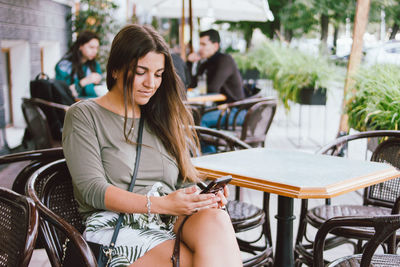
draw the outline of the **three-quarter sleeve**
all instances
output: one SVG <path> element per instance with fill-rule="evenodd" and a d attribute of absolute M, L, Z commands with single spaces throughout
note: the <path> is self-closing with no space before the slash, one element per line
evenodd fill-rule
<path fill-rule="evenodd" d="M 105 172 L 102 163 L 101 152 L 93 119 L 91 119 L 91 114 L 77 103 L 70 108 L 67 113 L 64 121 L 63 136 L 62 141 L 64 153 L 69 170 L 71 174 L 74 186 L 74 193 L 77 200 L 81 207 L 90 206 L 96 209 L 105 209 L 104 199 L 106 189 L 110 184 L 107 182 Z"/>
<path fill-rule="evenodd" d="M 68 85 L 71 85 L 72 83 L 72 79 L 71 75 L 72 69 L 72 63 L 69 61 L 65 59 L 63 59 L 56 65 L 55 70 L 56 75 L 55 78 L 57 80 L 61 80 L 65 81 Z"/>

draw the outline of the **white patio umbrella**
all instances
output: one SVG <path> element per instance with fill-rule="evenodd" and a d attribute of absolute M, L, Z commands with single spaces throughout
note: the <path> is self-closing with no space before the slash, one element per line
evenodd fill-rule
<path fill-rule="evenodd" d="M 204 17 L 211 17 L 218 20 L 237 21 L 271 21 L 275 18 L 269 8 L 268 1 L 266 0 L 192 0 L 192 11 L 193 17 L 203 18 Z M 189 17 L 189 0 L 136 0 L 134 2 L 152 15 L 157 17 L 168 18 L 182 18 L 182 13 L 183 5 L 185 2 L 185 17 Z"/>
<path fill-rule="evenodd" d="M 190 26 L 190 38 L 192 41 L 192 34 L 193 30 L 192 21 L 193 17 L 201 18 L 210 17 L 217 20 L 236 21 L 271 21 L 275 18 L 269 8 L 268 1 L 266 0 L 135 0 L 134 3 L 143 8 L 144 11 L 155 17 L 168 18 L 181 18 L 181 32 L 180 36 L 181 56 L 185 59 L 185 51 L 183 43 L 184 37 L 184 30 L 185 18 L 188 17 Z"/>

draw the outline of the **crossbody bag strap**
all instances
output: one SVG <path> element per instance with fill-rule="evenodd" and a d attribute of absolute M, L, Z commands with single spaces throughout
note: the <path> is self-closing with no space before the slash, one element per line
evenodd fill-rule
<path fill-rule="evenodd" d="M 144 114 L 142 111 L 139 123 L 139 128 L 137 140 L 136 155 L 135 163 L 131 182 L 128 191 L 130 192 L 133 190 L 135 183 L 139 165 L 141 152 L 142 143 L 142 139 L 144 123 Z M 115 244 L 122 222 L 125 213 L 120 213 L 118 219 L 110 244 L 109 248 L 112 250 L 115 246 Z"/>
<path fill-rule="evenodd" d="M 177 234 L 176 232 L 176 237 L 174 245 L 173 253 L 171 258 L 172 264 L 173 262 L 173 267 L 180 267 L 180 246 L 181 238 L 183 227 L 184 224 L 191 215 L 187 215 L 183 220 L 181 224 L 178 229 Z"/>

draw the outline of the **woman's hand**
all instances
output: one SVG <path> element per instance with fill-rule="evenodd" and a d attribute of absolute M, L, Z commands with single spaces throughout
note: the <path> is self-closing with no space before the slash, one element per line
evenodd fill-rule
<path fill-rule="evenodd" d="M 224 208 L 227 203 L 227 199 L 229 196 L 229 190 L 227 185 L 225 185 L 224 188 L 223 193 L 222 191 L 218 191 L 217 196 L 220 197 L 221 201 L 218 202 L 218 208 Z"/>
<path fill-rule="evenodd" d="M 177 190 L 173 192 L 166 196 L 160 198 L 159 204 L 161 209 L 158 213 L 168 214 L 175 215 L 189 215 L 201 209 L 208 208 L 217 208 L 219 204 L 218 203 L 223 201 L 220 196 L 217 196 L 213 194 L 199 194 L 199 191 L 196 186 L 186 188 Z"/>
<path fill-rule="evenodd" d="M 89 84 L 99 84 L 101 82 L 102 76 L 98 73 L 95 72 L 90 74 L 84 78 L 80 80 L 80 86 L 83 87 Z"/>

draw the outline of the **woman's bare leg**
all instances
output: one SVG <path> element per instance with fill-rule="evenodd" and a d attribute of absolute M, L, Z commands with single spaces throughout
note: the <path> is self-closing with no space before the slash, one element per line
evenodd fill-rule
<path fill-rule="evenodd" d="M 171 267 L 172 265 L 171 257 L 173 253 L 173 249 L 175 240 L 168 240 L 158 245 L 147 252 L 141 257 L 131 265 L 128 267 L 145 267 L 150 266 Z M 185 267 L 189 267 L 193 266 L 192 257 L 192 253 L 185 244 L 181 243 L 180 248 L 180 266 Z"/>
<path fill-rule="evenodd" d="M 198 267 L 212 267 L 229 266 L 231 267 L 242 266 L 242 262 L 239 248 L 236 239 L 235 233 L 229 216 L 225 211 L 218 209 L 203 209 L 193 215 L 185 222 L 182 233 L 182 240 L 193 253 L 193 266 Z M 177 230 L 182 220 L 180 217 L 175 226 L 175 230 Z"/>

